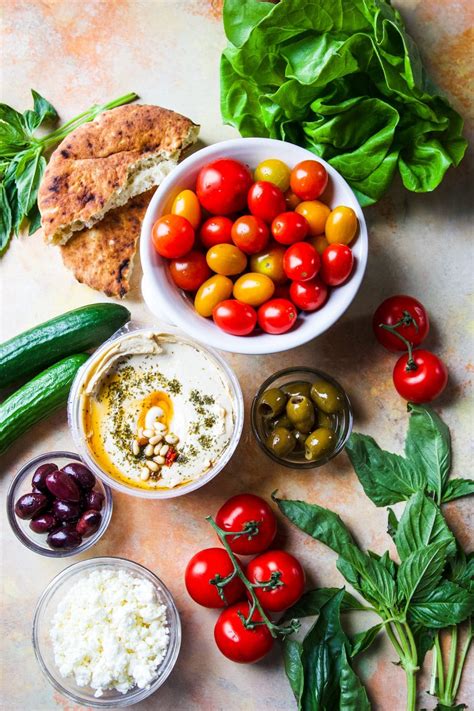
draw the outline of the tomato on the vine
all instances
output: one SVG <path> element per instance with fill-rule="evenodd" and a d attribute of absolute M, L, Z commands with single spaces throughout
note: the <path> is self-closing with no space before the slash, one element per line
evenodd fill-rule
<path fill-rule="evenodd" d="M 284 270 L 288 278 L 299 281 L 306 281 L 315 277 L 319 270 L 321 261 L 319 256 L 314 247 L 307 242 L 297 242 L 288 248 L 284 256 L 283 263 Z"/>
<path fill-rule="evenodd" d="M 304 160 L 296 165 L 291 172 L 290 179 L 290 188 L 302 201 L 315 200 L 324 192 L 328 182 L 328 174 L 324 166 L 316 160 Z"/>
<path fill-rule="evenodd" d="M 257 314 L 259 324 L 263 331 L 275 335 L 287 332 L 295 323 L 297 316 L 297 310 L 294 304 L 289 300 L 282 298 L 275 298 L 268 301 L 259 307 Z"/>
<path fill-rule="evenodd" d="M 308 234 L 309 226 L 304 216 L 301 215 L 296 212 L 285 212 L 278 215 L 273 221 L 271 225 L 272 234 L 275 240 L 281 244 L 288 245 L 304 240 Z"/>
<path fill-rule="evenodd" d="M 169 266 L 171 276 L 175 284 L 180 288 L 187 291 L 196 291 L 211 275 L 211 270 L 207 264 L 205 254 L 196 250 L 192 250 L 184 256 L 171 260 Z"/>
<path fill-rule="evenodd" d="M 258 216 L 250 215 L 244 215 L 236 220 L 232 226 L 231 233 L 232 240 L 235 245 L 246 254 L 255 254 L 263 250 L 269 242 L 269 230 L 264 220 Z"/>
<path fill-rule="evenodd" d="M 448 371 L 443 361 L 430 351 L 420 349 L 413 351 L 411 360 L 408 352 L 401 356 L 396 363 L 393 372 L 393 379 L 396 390 L 404 399 L 418 404 L 430 402 L 439 396 L 445 389 L 448 379 Z"/>
<path fill-rule="evenodd" d="M 170 259 L 181 257 L 191 250 L 194 244 L 195 235 L 194 230 L 190 222 L 185 218 L 179 215 L 171 214 L 167 214 L 158 219 L 154 224 L 152 230 L 152 241 L 155 248 L 160 256 Z"/>
<path fill-rule="evenodd" d="M 271 223 L 275 217 L 286 210 L 286 205 L 285 198 L 282 191 L 278 187 L 272 183 L 267 181 L 257 181 L 251 187 L 248 193 L 248 206 L 251 213 L 265 221 L 267 223 Z"/>
<path fill-rule="evenodd" d="M 245 336 L 250 334 L 255 328 L 257 321 L 257 315 L 254 308 L 248 304 L 233 299 L 229 299 L 221 302 L 215 306 L 212 312 L 213 319 L 217 326 L 227 333 L 237 336 Z"/>
<path fill-rule="evenodd" d="M 351 273 L 354 261 L 352 251 L 347 245 L 339 244 L 333 244 L 326 248 L 321 256 L 321 270 L 320 275 L 322 279 L 327 285 L 336 286 L 343 284 L 347 280 Z"/>
<path fill-rule="evenodd" d="M 245 597 L 245 587 L 241 579 L 237 575 L 227 584 L 223 588 L 225 600 L 220 597 L 217 586 L 209 581 L 216 579 L 222 580 L 231 574 L 234 570 L 234 565 L 228 553 L 224 548 L 212 547 L 199 552 L 192 557 L 187 565 L 185 572 L 185 583 L 187 591 L 193 600 L 204 607 L 213 608 L 221 608 L 232 604 Z"/>
<path fill-rule="evenodd" d="M 240 615 L 247 619 L 250 611 L 249 602 L 240 602 L 223 611 L 217 620 L 214 630 L 215 641 L 222 654 L 232 661 L 240 663 L 253 663 L 264 657 L 272 648 L 274 640 L 267 626 L 262 624 L 257 625 L 252 629 L 246 628 Z M 261 616 L 256 609 L 251 618 L 251 622 L 262 622 Z"/>
<path fill-rule="evenodd" d="M 303 593 L 305 581 L 305 575 L 302 566 L 295 557 L 283 550 L 271 550 L 258 556 L 249 563 L 246 570 L 247 579 L 253 584 L 269 582 L 269 586 L 261 587 L 254 587 L 254 591 L 260 603 L 265 611 L 279 612 L 284 610 L 296 603 Z M 274 586 L 270 585 L 271 581 L 274 581 Z"/>
<path fill-rule="evenodd" d="M 202 168 L 198 175 L 196 185 L 196 192 L 202 206 L 212 214 L 217 215 L 226 215 L 243 210 L 246 204 L 248 192 L 252 183 L 252 177 L 247 167 L 236 160 L 224 158 L 213 161 Z"/>
<path fill-rule="evenodd" d="M 327 300 L 328 292 L 328 288 L 317 275 L 315 278 L 304 282 L 293 281 L 290 286 L 290 297 L 294 304 L 303 311 L 314 311 L 322 307 Z"/>
<path fill-rule="evenodd" d="M 233 223 L 230 218 L 223 216 L 214 216 L 209 218 L 202 224 L 199 235 L 202 244 L 207 249 L 218 244 L 232 242 L 231 233 Z"/>
<path fill-rule="evenodd" d="M 226 541 L 233 552 L 243 555 L 250 555 L 260 553 L 269 548 L 275 537 L 277 529 L 276 517 L 268 503 L 262 498 L 252 494 L 241 494 L 232 497 L 221 506 L 216 516 L 216 523 L 224 532 L 234 532 L 238 534 L 243 531 L 248 531 L 248 535 L 227 536 Z"/>
<path fill-rule="evenodd" d="M 428 335 L 429 329 L 429 318 L 424 306 L 415 298 L 405 295 L 395 295 L 384 300 L 375 311 L 373 318 L 373 331 L 378 341 L 388 350 L 393 352 L 406 350 L 407 346 L 403 341 L 403 337 L 414 346 L 420 345 Z M 395 334 L 381 326 L 384 325 L 396 330 Z M 402 338 L 397 337 L 397 332 Z"/>

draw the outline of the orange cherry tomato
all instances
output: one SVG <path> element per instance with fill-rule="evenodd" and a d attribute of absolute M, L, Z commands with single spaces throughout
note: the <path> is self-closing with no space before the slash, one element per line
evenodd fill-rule
<path fill-rule="evenodd" d="M 199 227 L 201 220 L 201 208 L 196 194 L 191 190 L 187 189 L 180 192 L 176 197 L 172 205 L 171 212 L 172 214 L 179 215 L 187 219 L 195 230 Z"/>
<path fill-rule="evenodd" d="M 152 239 L 154 247 L 160 256 L 170 259 L 181 257 L 192 249 L 195 237 L 194 229 L 188 220 L 180 215 L 168 214 L 158 219 L 154 224 L 152 230 Z"/>
<path fill-rule="evenodd" d="M 207 317 L 211 316 L 213 310 L 216 305 L 230 297 L 232 293 L 233 286 L 233 282 L 225 276 L 216 274 L 202 284 L 198 290 L 195 297 L 194 304 L 196 311 L 202 316 Z"/>
<path fill-rule="evenodd" d="M 259 306 L 272 297 L 276 287 L 270 277 L 262 274 L 249 272 L 239 277 L 235 283 L 233 289 L 233 295 L 239 301 L 254 306 Z"/>
<path fill-rule="evenodd" d="M 314 160 L 304 160 L 299 163 L 293 168 L 290 178 L 290 186 L 292 191 L 300 198 L 305 201 L 317 199 L 324 191 L 328 182 L 328 175 L 326 170 L 322 164 Z"/>
<path fill-rule="evenodd" d="M 328 217 L 325 230 L 327 239 L 330 244 L 338 243 L 347 245 L 351 243 L 355 236 L 358 225 L 358 219 L 353 209 L 347 206 L 339 206 L 332 210 Z"/>
<path fill-rule="evenodd" d="M 244 215 L 236 220 L 233 225 L 231 232 L 232 240 L 237 247 L 247 254 L 254 254 L 260 252 L 267 244 L 269 240 L 269 231 L 267 226 L 262 218 L 251 215 Z"/>
<path fill-rule="evenodd" d="M 218 274 L 227 276 L 236 275 L 244 271 L 247 264 L 247 257 L 237 246 L 223 243 L 215 245 L 209 249 L 206 255 L 206 259 L 209 266 L 212 270 Z"/>
<path fill-rule="evenodd" d="M 326 222 L 331 212 L 330 208 L 326 205 L 318 200 L 312 201 L 304 201 L 298 204 L 295 209 L 295 212 L 305 217 L 309 225 L 309 231 L 311 236 L 315 237 L 319 235 L 324 234 Z"/>

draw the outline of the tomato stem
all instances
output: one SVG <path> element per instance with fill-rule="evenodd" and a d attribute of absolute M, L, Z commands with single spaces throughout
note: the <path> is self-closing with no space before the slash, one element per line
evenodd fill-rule
<path fill-rule="evenodd" d="M 408 360 L 406 366 L 406 371 L 413 371 L 418 369 L 413 357 L 413 344 L 395 329 L 401 326 L 408 326 L 413 325 L 418 333 L 418 324 L 411 314 L 407 311 L 403 311 L 403 316 L 396 324 L 392 325 L 382 323 L 377 325 L 381 328 L 387 331 L 401 340 L 406 346 L 408 353 Z"/>

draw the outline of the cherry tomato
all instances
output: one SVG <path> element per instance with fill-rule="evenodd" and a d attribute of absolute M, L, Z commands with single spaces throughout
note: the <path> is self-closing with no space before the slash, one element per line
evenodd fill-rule
<path fill-rule="evenodd" d="M 353 255 L 351 250 L 347 245 L 339 244 L 334 244 L 327 247 L 324 251 L 321 257 L 321 277 L 326 284 L 332 286 L 337 286 L 342 284 L 347 280 L 351 273 L 353 266 Z"/>
<path fill-rule="evenodd" d="M 223 611 L 217 620 L 214 630 L 214 635 L 217 646 L 223 655 L 234 662 L 243 663 L 253 663 L 263 658 L 273 647 L 274 639 L 266 625 L 259 625 L 251 629 L 245 627 L 240 615 L 247 619 L 250 612 L 249 602 L 240 602 Z M 251 621 L 259 622 L 263 619 L 256 609 L 252 615 Z"/>
<path fill-rule="evenodd" d="M 328 292 L 327 286 L 323 283 L 319 277 L 307 281 L 301 282 L 295 281 L 291 283 L 290 290 L 290 297 L 294 304 L 303 311 L 314 311 L 322 307 L 327 300 Z"/>
<path fill-rule="evenodd" d="M 320 257 L 314 248 L 308 242 L 297 242 L 288 248 L 284 256 L 283 265 L 286 274 L 290 279 L 300 281 L 306 281 L 314 278 L 318 272 L 320 267 Z"/>
<path fill-rule="evenodd" d="M 322 234 L 315 237 L 311 236 L 307 240 L 316 250 L 320 256 L 321 256 L 324 251 L 329 244 L 324 234 Z"/>
<path fill-rule="evenodd" d="M 269 300 L 260 307 L 257 312 L 258 322 L 263 331 L 272 334 L 281 334 L 287 332 L 295 323 L 297 316 L 297 311 L 293 303 L 285 299 L 279 298 Z"/>
<path fill-rule="evenodd" d="M 253 215 L 246 215 L 237 219 L 232 226 L 231 234 L 232 240 L 237 247 L 247 254 L 254 254 L 259 252 L 265 248 L 269 240 L 269 231 L 265 222 L 260 218 Z"/>
<path fill-rule="evenodd" d="M 200 238 L 201 242 L 206 249 L 221 243 L 232 243 L 231 233 L 232 225 L 232 220 L 224 216 L 214 216 L 206 220 L 201 227 L 200 234 Z"/>
<path fill-rule="evenodd" d="M 287 281 L 287 278 L 283 268 L 283 259 L 286 249 L 281 245 L 273 244 L 263 251 L 251 256 L 250 261 L 250 267 L 252 271 L 260 273 L 270 277 L 274 283 L 278 284 Z"/>
<path fill-rule="evenodd" d="M 234 285 L 233 294 L 236 299 L 252 306 L 259 306 L 272 297 L 275 289 L 274 283 L 268 276 L 257 273 L 248 272 L 238 278 Z"/>
<path fill-rule="evenodd" d="M 314 160 L 304 160 L 296 165 L 291 172 L 290 181 L 291 190 L 300 198 L 305 201 L 312 200 L 316 200 L 324 191 L 328 182 L 328 175 L 324 166 L 320 163 Z"/>
<path fill-rule="evenodd" d="M 382 302 L 374 313 L 373 322 L 373 330 L 378 341 L 388 350 L 393 352 L 407 350 L 404 342 L 394 334 L 380 327 L 381 323 L 395 328 L 396 331 L 413 345 L 418 346 L 425 340 L 429 331 L 429 318 L 424 306 L 416 299 L 410 296 L 402 295 L 397 295 L 388 298 Z"/>
<path fill-rule="evenodd" d="M 303 593 L 305 581 L 305 576 L 302 566 L 296 558 L 283 550 L 272 550 L 264 553 L 255 558 L 248 564 L 246 572 L 248 580 L 252 583 L 261 583 L 269 581 L 274 578 L 280 581 L 284 585 L 276 585 L 273 589 L 265 587 L 258 587 L 254 588 L 255 593 L 264 610 L 275 612 L 283 611 L 297 602 Z"/>
<path fill-rule="evenodd" d="M 330 208 L 325 204 L 317 200 L 300 202 L 295 209 L 296 212 L 301 215 L 307 220 L 309 227 L 309 232 L 312 237 L 317 237 L 325 232 L 326 221 L 331 213 Z"/>
<path fill-rule="evenodd" d="M 290 169 L 285 163 L 278 159 L 268 159 L 260 162 L 255 171 L 255 181 L 265 181 L 270 182 L 277 186 L 280 190 L 284 192 L 289 188 L 290 180 Z"/>
<path fill-rule="evenodd" d="M 228 536 L 226 540 L 232 551 L 242 555 L 251 555 L 261 553 L 269 548 L 275 537 L 277 529 L 277 523 L 276 518 L 269 504 L 262 498 L 252 494 L 241 494 L 232 497 L 224 503 L 217 513 L 215 520 L 218 526 L 226 532 L 239 532 L 249 530 L 251 535 Z M 258 533 L 251 525 L 255 523 L 258 527 Z"/>
<path fill-rule="evenodd" d="M 221 275 L 214 275 L 201 285 L 195 297 L 194 304 L 195 309 L 201 316 L 206 317 L 211 316 L 213 310 L 216 305 L 231 296 L 233 288 L 233 283 L 228 277 Z"/>
<path fill-rule="evenodd" d="M 272 222 L 271 229 L 274 239 L 281 244 L 288 245 L 304 240 L 308 234 L 309 226 L 305 218 L 295 212 L 285 212 L 278 215 Z"/>
<path fill-rule="evenodd" d="M 439 396 L 445 389 L 448 379 L 448 371 L 443 361 L 434 354 L 428 351 L 420 349 L 413 351 L 413 358 L 416 369 L 407 369 L 409 357 L 407 353 L 401 356 L 395 365 L 393 372 L 393 379 L 396 390 L 404 399 L 418 404 L 430 402 Z"/>
<path fill-rule="evenodd" d="M 187 189 L 180 192 L 176 197 L 172 205 L 171 212 L 172 214 L 179 215 L 187 219 L 195 230 L 198 228 L 201 221 L 201 208 L 196 194 L 191 190 Z"/>
<path fill-rule="evenodd" d="M 219 215 L 225 215 L 243 210 L 246 205 L 248 192 L 252 183 L 252 177 L 247 167 L 241 163 L 232 159 L 223 158 L 213 161 L 201 169 L 197 177 L 196 188 L 197 195 L 202 206 L 212 214 Z"/>
<path fill-rule="evenodd" d="M 250 334 L 255 328 L 257 321 L 257 315 L 254 309 L 249 305 L 233 299 L 229 299 L 221 302 L 214 308 L 212 313 L 213 319 L 217 326 L 227 333 L 238 336 L 245 336 Z"/>
<path fill-rule="evenodd" d="M 229 276 L 238 274 L 244 271 L 247 263 L 247 259 L 244 253 L 236 246 L 232 244 L 217 244 L 209 249 L 206 255 L 206 259 L 209 266 L 212 270 L 218 274 Z"/>
<path fill-rule="evenodd" d="M 206 260 L 205 255 L 196 250 L 192 250 L 182 257 L 170 261 L 169 266 L 171 276 L 175 284 L 180 288 L 187 291 L 196 291 L 211 275 L 211 271 L 208 266 Z"/>
<path fill-rule="evenodd" d="M 277 186 L 270 182 L 266 181 L 258 181 L 251 186 L 248 195 L 248 206 L 251 213 L 270 224 L 275 217 L 286 210 L 286 204 L 284 196 L 282 192 Z"/>
<path fill-rule="evenodd" d="M 209 582 L 217 576 L 224 578 L 233 573 L 234 567 L 229 555 L 224 548 L 213 547 L 201 551 L 194 555 L 186 566 L 185 575 L 185 584 L 188 593 L 195 602 L 205 607 L 212 608 L 222 608 L 227 605 L 231 605 L 245 597 L 245 587 L 242 581 L 236 575 L 223 589 L 225 601 L 219 596 L 217 587 Z"/>
<path fill-rule="evenodd" d="M 153 244 L 156 250 L 161 256 L 169 259 L 181 257 L 192 249 L 195 237 L 194 230 L 189 221 L 183 217 L 179 215 L 168 214 L 158 219 L 154 224 L 152 230 L 152 238 Z"/>
<path fill-rule="evenodd" d="M 329 244 L 337 243 L 349 245 L 355 237 L 358 225 L 358 220 L 356 214 L 352 208 L 345 206 L 337 206 L 330 214 L 326 221 L 325 232 Z"/>
<path fill-rule="evenodd" d="M 300 204 L 301 200 L 298 196 L 293 193 L 291 189 L 288 189 L 284 194 L 287 207 L 287 209 L 291 210 L 295 210 L 298 204 Z"/>

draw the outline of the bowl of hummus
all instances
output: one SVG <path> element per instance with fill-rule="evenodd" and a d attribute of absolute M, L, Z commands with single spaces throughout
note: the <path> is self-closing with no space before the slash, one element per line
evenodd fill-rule
<path fill-rule="evenodd" d="M 241 390 L 235 374 L 217 353 L 171 329 L 167 332 L 127 326 L 98 349 L 78 373 L 71 389 L 68 405 L 68 416 L 74 440 L 84 460 L 97 476 L 117 490 L 146 498 L 172 498 L 195 490 L 213 479 L 229 461 L 240 439 L 243 423 L 243 402 Z"/>

